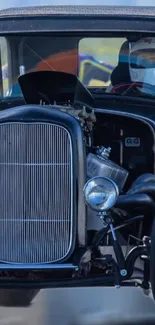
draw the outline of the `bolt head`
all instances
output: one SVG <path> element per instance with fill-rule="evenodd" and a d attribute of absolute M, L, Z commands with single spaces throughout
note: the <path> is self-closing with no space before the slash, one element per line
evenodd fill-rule
<path fill-rule="evenodd" d="M 126 269 L 122 269 L 120 272 L 121 276 L 125 277 L 127 274 L 127 270 Z"/>

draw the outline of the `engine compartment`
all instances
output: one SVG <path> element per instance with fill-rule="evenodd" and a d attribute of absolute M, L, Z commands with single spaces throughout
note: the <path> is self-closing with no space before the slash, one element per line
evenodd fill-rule
<path fill-rule="evenodd" d="M 87 165 L 88 175 L 91 177 L 99 175 L 104 176 L 108 176 L 115 181 L 120 190 L 120 194 L 127 194 L 137 178 L 144 174 L 154 174 L 154 134 L 152 126 L 144 119 L 144 121 L 141 117 L 135 116 L 126 116 L 125 114 L 119 113 L 101 110 L 95 110 L 96 122 L 93 128 L 93 150 L 87 155 Z M 134 224 L 121 228 L 122 221 L 122 217 L 128 220 L 132 217 L 137 217 L 138 215 L 137 211 L 130 211 L 124 214 L 124 211 L 120 211 L 120 216 L 118 213 L 115 223 L 118 228 L 117 233 L 121 244 L 126 246 L 129 241 L 132 246 L 143 238 L 144 234 L 149 236 L 151 230 L 153 219 L 146 215 L 143 220 L 139 221 L 139 218 Z M 88 222 L 88 233 L 90 232 L 91 236 L 94 235 L 94 230 L 99 230 L 103 227 L 102 219 L 98 218 L 96 213 L 88 209 L 88 214 L 87 218 Z M 107 148 L 108 154 L 105 159 L 98 156 L 97 152 L 104 148 Z M 103 243 L 104 247 L 112 244 L 108 237 Z M 100 168 L 98 167 L 98 163 L 96 164 L 100 159 Z M 111 177 L 110 177 L 109 166 L 110 164 Z M 108 173 L 107 170 L 107 164 L 108 166 Z"/>

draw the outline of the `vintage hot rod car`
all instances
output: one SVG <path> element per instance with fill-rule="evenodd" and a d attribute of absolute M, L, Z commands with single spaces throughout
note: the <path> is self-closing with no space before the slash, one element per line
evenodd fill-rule
<path fill-rule="evenodd" d="M 52 7 L 10 9 L 0 11 L 0 45 L 1 49 L 0 76 L 0 217 L 0 304 L 28 304 L 42 287 L 83 286 L 140 286 L 146 291 L 151 289 L 155 297 L 155 225 L 154 221 L 155 209 L 155 23 L 155 9 L 150 8 L 80 7 Z M 79 45 L 82 40 L 82 49 L 88 48 L 87 57 L 94 55 L 98 61 L 99 49 L 103 50 L 103 65 L 110 77 L 110 84 L 101 86 L 94 84 L 89 85 L 89 67 L 81 73 L 79 67 Z M 4 65 L 8 70 L 8 75 L 4 77 Z"/>

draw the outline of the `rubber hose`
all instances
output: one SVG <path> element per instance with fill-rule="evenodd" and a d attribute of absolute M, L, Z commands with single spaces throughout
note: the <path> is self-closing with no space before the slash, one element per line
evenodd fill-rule
<path fill-rule="evenodd" d="M 145 194 L 135 194 L 133 195 L 120 195 L 118 198 L 116 203 L 114 207 L 117 208 L 121 208 L 127 210 L 135 209 L 139 212 L 143 214 L 144 214 L 144 210 L 154 215 L 155 211 L 155 203 L 151 197 L 149 195 Z"/>
<path fill-rule="evenodd" d="M 137 178 L 132 184 L 131 188 L 132 188 L 141 183 L 148 182 L 155 182 L 155 175 L 150 173 L 146 173 L 142 175 Z"/>
<path fill-rule="evenodd" d="M 132 188 L 131 187 L 127 194 L 130 195 L 141 194 L 145 194 L 149 195 L 155 202 L 155 182 L 145 182 L 138 184 Z"/>

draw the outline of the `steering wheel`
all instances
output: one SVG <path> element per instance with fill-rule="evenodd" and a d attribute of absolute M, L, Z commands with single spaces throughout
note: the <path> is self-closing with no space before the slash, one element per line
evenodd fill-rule
<path fill-rule="evenodd" d="M 110 90 L 111 91 L 109 92 L 114 94 L 118 92 L 118 93 L 123 94 L 121 93 L 127 94 L 129 91 L 136 90 L 134 89 L 138 87 L 141 88 L 143 87 L 150 91 L 153 91 L 155 94 L 155 86 L 150 85 L 150 84 L 139 82 L 129 82 L 125 83 L 122 83 L 115 86 Z"/>

